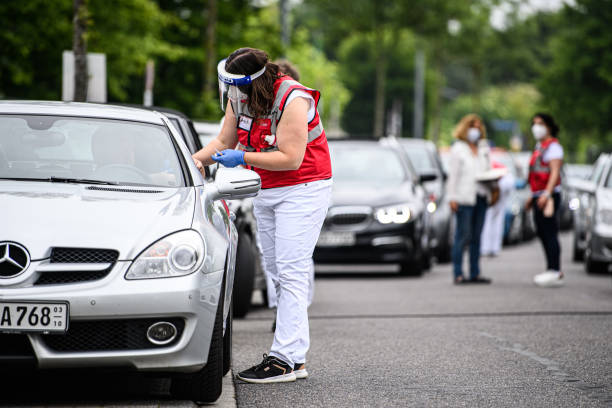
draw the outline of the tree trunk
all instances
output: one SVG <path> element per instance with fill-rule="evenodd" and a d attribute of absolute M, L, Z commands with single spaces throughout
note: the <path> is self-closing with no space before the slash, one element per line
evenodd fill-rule
<path fill-rule="evenodd" d="M 432 135 L 433 141 L 437 146 L 439 141 L 441 128 L 442 104 L 442 91 L 444 87 L 444 79 L 441 66 L 441 59 L 437 54 L 434 58 L 434 67 L 436 74 L 435 89 L 433 95 L 433 114 Z"/>
<path fill-rule="evenodd" d="M 74 95 L 73 100 L 79 102 L 85 102 L 87 98 L 88 79 L 86 39 L 88 14 L 87 7 L 87 0 L 74 0 L 73 5 L 73 49 L 75 66 L 74 77 Z"/>
<path fill-rule="evenodd" d="M 472 94 L 472 109 L 474 113 L 480 113 L 481 103 L 482 79 L 482 68 L 479 63 L 474 64 L 472 69 L 474 77 L 473 87 Z"/>
<path fill-rule="evenodd" d="M 216 58 L 216 41 L 217 9 L 217 0 L 208 0 L 208 5 L 206 21 L 206 29 L 204 42 L 205 50 L 205 63 L 203 75 L 203 93 L 205 99 L 211 98 L 216 84 L 216 77 L 215 73 L 217 61 Z"/>
<path fill-rule="evenodd" d="M 281 44 L 283 48 L 283 55 L 285 55 L 289 46 L 290 37 L 289 30 L 289 20 L 288 22 L 289 14 L 289 5 L 288 0 L 280 0 L 279 3 L 280 13 L 281 39 Z"/>
<path fill-rule="evenodd" d="M 383 28 L 379 26 L 375 28 L 375 42 L 373 45 L 375 49 L 376 60 L 375 67 L 375 95 L 374 118 L 374 137 L 378 139 L 384 137 L 385 96 L 386 78 L 386 59 Z"/>

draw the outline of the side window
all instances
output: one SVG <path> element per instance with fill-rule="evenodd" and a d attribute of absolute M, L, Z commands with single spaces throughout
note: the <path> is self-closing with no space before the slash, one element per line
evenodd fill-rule
<path fill-rule="evenodd" d="M 592 180 L 595 184 L 595 185 L 599 185 L 600 179 L 601 181 L 602 174 L 604 170 L 607 166 L 607 161 L 609 160 L 604 159 L 603 160 L 599 160 L 596 165 L 596 167 L 593 173 Z"/>

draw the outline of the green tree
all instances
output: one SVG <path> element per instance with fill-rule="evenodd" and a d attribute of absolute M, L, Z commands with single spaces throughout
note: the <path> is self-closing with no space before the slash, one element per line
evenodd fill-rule
<path fill-rule="evenodd" d="M 594 141 L 601 141 L 609 144 L 612 140 L 612 25 L 612 0 L 576 0 L 575 7 L 565 5 L 561 15 L 564 28 L 551 40 L 552 61 L 545 69 L 539 82 L 539 86 L 543 95 L 543 106 L 549 108 L 561 124 L 565 143 L 573 150 L 577 147 L 579 137 L 591 136 Z"/>
<path fill-rule="evenodd" d="M 62 51 L 72 49 L 72 0 L 33 0 L 24 2 L 14 1 L 0 1 L 0 19 L 2 26 L 0 33 L 0 98 L 27 99 L 59 99 L 61 95 L 62 65 Z"/>

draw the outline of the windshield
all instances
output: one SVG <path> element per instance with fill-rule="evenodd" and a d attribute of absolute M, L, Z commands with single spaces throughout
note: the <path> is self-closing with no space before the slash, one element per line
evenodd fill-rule
<path fill-rule="evenodd" d="M 343 183 L 361 183 L 385 185 L 393 185 L 400 184 L 407 179 L 407 175 L 401 162 L 397 152 L 389 148 L 374 144 L 365 146 L 352 144 L 336 143 L 330 145 L 330 150 L 334 182 Z"/>
<path fill-rule="evenodd" d="M 584 180 L 588 180 L 593 172 L 592 166 L 588 165 L 569 164 L 565 166 L 565 174 L 570 178 L 576 178 Z"/>
<path fill-rule="evenodd" d="M 151 124 L 105 119 L 23 115 L 0 115 L 0 178 L 24 178 L 37 179 L 62 178 L 85 179 L 121 184 L 178 187 L 184 185 L 184 178 L 175 148 L 165 127 Z"/>
<path fill-rule="evenodd" d="M 426 174 L 437 173 L 436 165 L 432 157 L 426 149 L 410 146 L 402 146 L 407 155 L 412 165 L 416 171 L 420 174 Z"/>

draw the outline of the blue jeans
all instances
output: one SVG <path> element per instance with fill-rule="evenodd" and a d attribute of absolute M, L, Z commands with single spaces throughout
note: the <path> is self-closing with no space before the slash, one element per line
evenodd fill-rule
<path fill-rule="evenodd" d="M 456 228 L 454 242 L 452 250 L 452 257 L 454 276 L 455 278 L 463 276 L 462 268 L 464 248 L 469 244 L 470 278 L 473 279 L 480 275 L 479 265 L 481 232 L 483 228 L 487 206 L 486 197 L 478 195 L 475 206 L 463 205 L 459 205 L 456 215 Z"/>

